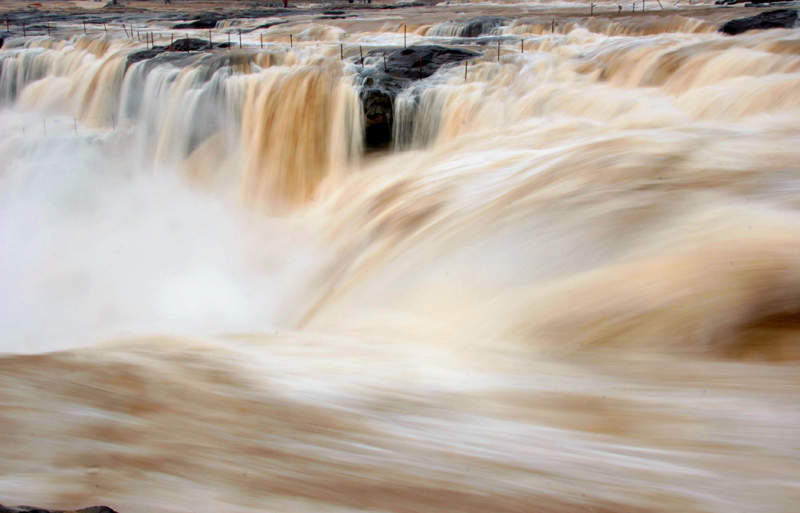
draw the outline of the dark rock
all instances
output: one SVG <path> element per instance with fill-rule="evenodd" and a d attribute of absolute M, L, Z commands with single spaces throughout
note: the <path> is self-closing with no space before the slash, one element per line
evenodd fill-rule
<path fill-rule="evenodd" d="M 714 5 L 725 6 L 730 6 L 738 4 L 745 3 L 745 7 L 767 7 L 773 4 L 779 4 L 777 5 L 792 3 L 797 0 L 716 0 Z"/>
<path fill-rule="evenodd" d="M 464 21 L 465 23 L 459 34 L 460 37 L 472 38 L 487 34 L 491 34 L 492 30 L 507 23 L 507 19 L 503 18 L 487 16 L 481 16 L 465 20 Z"/>
<path fill-rule="evenodd" d="M 366 68 L 360 74 L 362 78 L 362 83 L 360 95 L 364 109 L 365 119 L 365 143 L 367 148 L 375 149 L 388 146 L 392 140 L 394 117 L 394 103 L 397 96 L 410 82 L 406 79 L 393 77 L 385 73 L 382 69 Z"/>
<path fill-rule="evenodd" d="M 181 38 L 173 41 L 171 45 L 165 47 L 166 51 L 176 51 L 180 52 L 195 51 L 209 51 L 209 41 L 205 39 L 187 38 Z"/>
<path fill-rule="evenodd" d="M 387 74 L 394 77 L 409 79 L 423 79 L 431 76 L 441 67 L 449 64 L 453 64 L 479 57 L 479 53 L 467 50 L 451 48 L 437 45 L 427 45 L 423 46 L 412 46 L 386 53 Z M 367 56 L 373 56 L 383 54 L 384 50 L 372 50 Z"/>
<path fill-rule="evenodd" d="M 157 59 L 162 59 L 163 63 L 183 58 L 187 52 L 200 51 L 205 52 L 209 51 L 209 41 L 200 39 L 190 38 L 182 38 L 174 41 L 171 45 L 163 46 L 155 46 L 150 49 L 137 51 L 128 55 L 127 60 L 127 66 L 144 60 Z M 215 42 L 212 47 L 215 49 L 228 48 L 229 43 L 219 43 Z"/>
<path fill-rule="evenodd" d="M 6 507 L 0 504 L 0 513 L 117 513 L 112 509 L 105 506 L 97 506 L 85 508 L 77 510 L 71 510 L 67 511 L 61 510 L 50 510 L 26 506 Z"/>
<path fill-rule="evenodd" d="M 217 22 L 225 18 L 218 16 L 203 16 L 197 20 L 187 23 L 182 23 L 174 25 L 172 29 L 212 29 L 216 28 Z"/>
<path fill-rule="evenodd" d="M 719 31 L 731 35 L 735 35 L 743 33 L 750 30 L 780 28 L 793 28 L 797 26 L 798 22 L 798 11 L 794 9 L 780 9 L 778 10 L 765 12 L 752 17 L 728 21 L 720 27 Z"/>
<path fill-rule="evenodd" d="M 359 74 L 361 81 L 360 93 L 365 115 L 365 141 L 367 148 L 382 148 L 391 143 L 394 123 L 394 103 L 400 92 L 415 80 L 430 77 L 442 66 L 475 58 L 481 54 L 474 52 L 435 45 L 428 46 L 414 46 L 403 49 L 390 48 L 373 50 L 364 57 L 378 57 L 375 65 L 362 68 Z M 386 69 L 384 70 L 383 54 L 386 54 Z M 420 74 L 420 58 L 423 62 Z"/>
<path fill-rule="evenodd" d="M 145 60 L 151 59 L 155 57 L 165 51 L 166 51 L 165 47 L 154 47 L 153 49 L 137 51 L 128 55 L 127 60 L 127 65 L 129 66 L 132 64 Z"/>

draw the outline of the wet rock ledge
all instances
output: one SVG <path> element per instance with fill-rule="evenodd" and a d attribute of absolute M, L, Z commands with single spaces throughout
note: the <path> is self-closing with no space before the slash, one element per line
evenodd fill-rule
<path fill-rule="evenodd" d="M 383 48 L 370 51 L 367 55 L 375 63 L 359 71 L 362 81 L 361 95 L 365 116 L 365 141 L 367 148 L 381 148 L 391 143 L 394 120 L 394 104 L 399 93 L 414 80 L 422 80 L 431 76 L 442 67 L 454 65 L 481 56 L 477 52 L 434 45 L 424 45 L 405 48 Z"/>
<path fill-rule="evenodd" d="M 0 513 L 118 513 L 113 510 L 105 506 L 96 506 L 75 510 L 51 510 L 28 506 L 20 506 L 8 507 L 0 504 Z"/>
<path fill-rule="evenodd" d="M 737 19 L 728 21 L 719 28 L 719 31 L 731 35 L 737 35 L 750 30 L 759 30 L 779 28 L 786 28 L 790 29 L 798 26 L 798 10 L 794 9 L 778 9 L 780 10 L 767 11 L 751 17 Z"/>

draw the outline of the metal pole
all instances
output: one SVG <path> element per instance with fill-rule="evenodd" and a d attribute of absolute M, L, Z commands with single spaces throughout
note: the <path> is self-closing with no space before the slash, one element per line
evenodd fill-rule
<path fill-rule="evenodd" d="M 238 33 L 239 37 L 239 43 L 240 49 L 242 46 L 242 33 L 240 28 Z"/>
<path fill-rule="evenodd" d="M 521 53 L 524 53 L 524 39 L 521 39 L 520 43 L 521 45 Z"/>
<path fill-rule="evenodd" d="M 108 33 L 105 21 L 103 24 L 104 32 L 107 34 Z"/>
<path fill-rule="evenodd" d="M 263 33 L 260 33 L 260 46 L 263 50 Z"/>
<path fill-rule="evenodd" d="M 190 50 L 189 43 L 189 35 L 187 32 L 186 37 L 186 51 L 188 54 Z"/>
<path fill-rule="evenodd" d="M 590 17 L 593 17 L 593 11 L 594 5 L 592 2 L 590 5 Z"/>
<path fill-rule="evenodd" d="M 553 20 L 551 20 L 551 33 L 555 34 L 555 21 Z"/>
<path fill-rule="evenodd" d="M 49 21 L 47 24 L 48 37 L 52 36 L 51 35 L 51 27 Z"/>
<path fill-rule="evenodd" d="M 170 47 L 172 47 L 174 43 L 174 34 L 172 33 L 170 34 L 171 38 L 170 43 Z"/>
<path fill-rule="evenodd" d="M 340 44 L 340 54 L 342 62 L 344 60 L 343 55 L 343 44 Z"/>
<path fill-rule="evenodd" d="M 422 58 L 420 58 L 419 61 L 419 80 L 422 80 Z"/>
<path fill-rule="evenodd" d="M 362 47 L 363 46 L 359 45 L 359 49 L 361 60 L 361 64 L 362 70 L 364 67 L 364 61 Z"/>
<path fill-rule="evenodd" d="M 465 82 L 467 82 L 468 63 L 468 62 L 469 61 L 465 61 Z"/>
<path fill-rule="evenodd" d="M 83 20 L 83 24 L 84 34 L 88 33 L 87 32 L 86 27 L 86 22 L 87 21 Z"/>
<path fill-rule="evenodd" d="M 293 36 L 294 35 L 290 34 L 290 48 L 293 48 Z"/>
<path fill-rule="evenodd" d="M 230 39 L 230 32 L 227 33 L 228 45 L 227 50 L 230 51 L 231 42 Z"/>
<path fill-rule="evenodd" d="M 210 31 L 209 29 L 209 50 L 213 50 L 212 33 L 211 29 Z"/>
<path fill-rule="evenodd" d="M 404 23 L 404 48 L 408 47 L 407 46 L 406 41 L 406 37 L 407 27 Z"/>
<path fill-rule="evenodd" d="M 387 72 L 388 72 L 387 64 L 386 61 L 386 55 L 384 51 L 383 53 L 384 71 Z"/>
<path fill-rule="evenodd" d="M 498 42 L 497 47 L 497 61 L 499 64 L 500 60 L 500 42 Z"/>

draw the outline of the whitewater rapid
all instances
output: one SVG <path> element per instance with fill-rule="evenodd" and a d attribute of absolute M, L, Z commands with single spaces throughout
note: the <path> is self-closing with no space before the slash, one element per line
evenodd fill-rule
<path fill-rule="evenodd" d="M 677 16 L 561 23 L 514 21 L 491 29 L 490 37 L 526 36 L 523 43 L 469 47 L 482 53 L 467 67 L 445 67 L 397 96 L 392 148 L 366 151 L 357 45 L 402 44 L 402 23 L 384 17 L 277 25 L 246 37 L 245 48 L 128 62 L 145 44 L 127 37 L 70 34 L 7 41 L 0 58 L 0 353 L 0 503 L 70 508 L 103 503 L 121 512 L 428 512 L 794 512 L 800 499 L 800 376 L 797 372 L 800 298 L 800 30 L 774 30 L 727 38 L 708 20 Z M 416 14 L 411 42 L 438 42 L 461 33 L 440 11 Z M 256 21 L 217 26 L 252 29 Z"/>

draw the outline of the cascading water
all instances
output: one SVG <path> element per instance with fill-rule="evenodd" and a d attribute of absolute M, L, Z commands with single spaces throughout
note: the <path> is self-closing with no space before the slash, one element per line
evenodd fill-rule
<path fill-rule="evenodd" d="M 243 48 L 143 54 L 144 44 L 115 32 L 103 37 L 79 34 L 10 40 L 0 53 L 0 348 L 0 471 L 0 502 L 68 508 L 104 503 L 120 511 L 441 512 L 794 512 L 800 499 L 799 325 L 800 305 L 800 88 L 800 30 L 774 30 L 729 37 L 714 33 L 717 14 L 580 20 L 571 6 L 558 27 L 518 7 L 484 7 L 494 17 L 469 34 L 480 7 L 465 7 L 464 22 L 451 20 L 447 4 L 409 15 L 409 44 L 478 36 L 479 57 L 442 68 L 425 80 L 397 79 L 391 149 L 365 151 L 366 118 L 358 88 L 380 78 L 386 44 L 403 45 L 403 24 L 385 14 L 326 20 L 262 18 L 217 21 L 217 31 L 244 27 Z"/>

